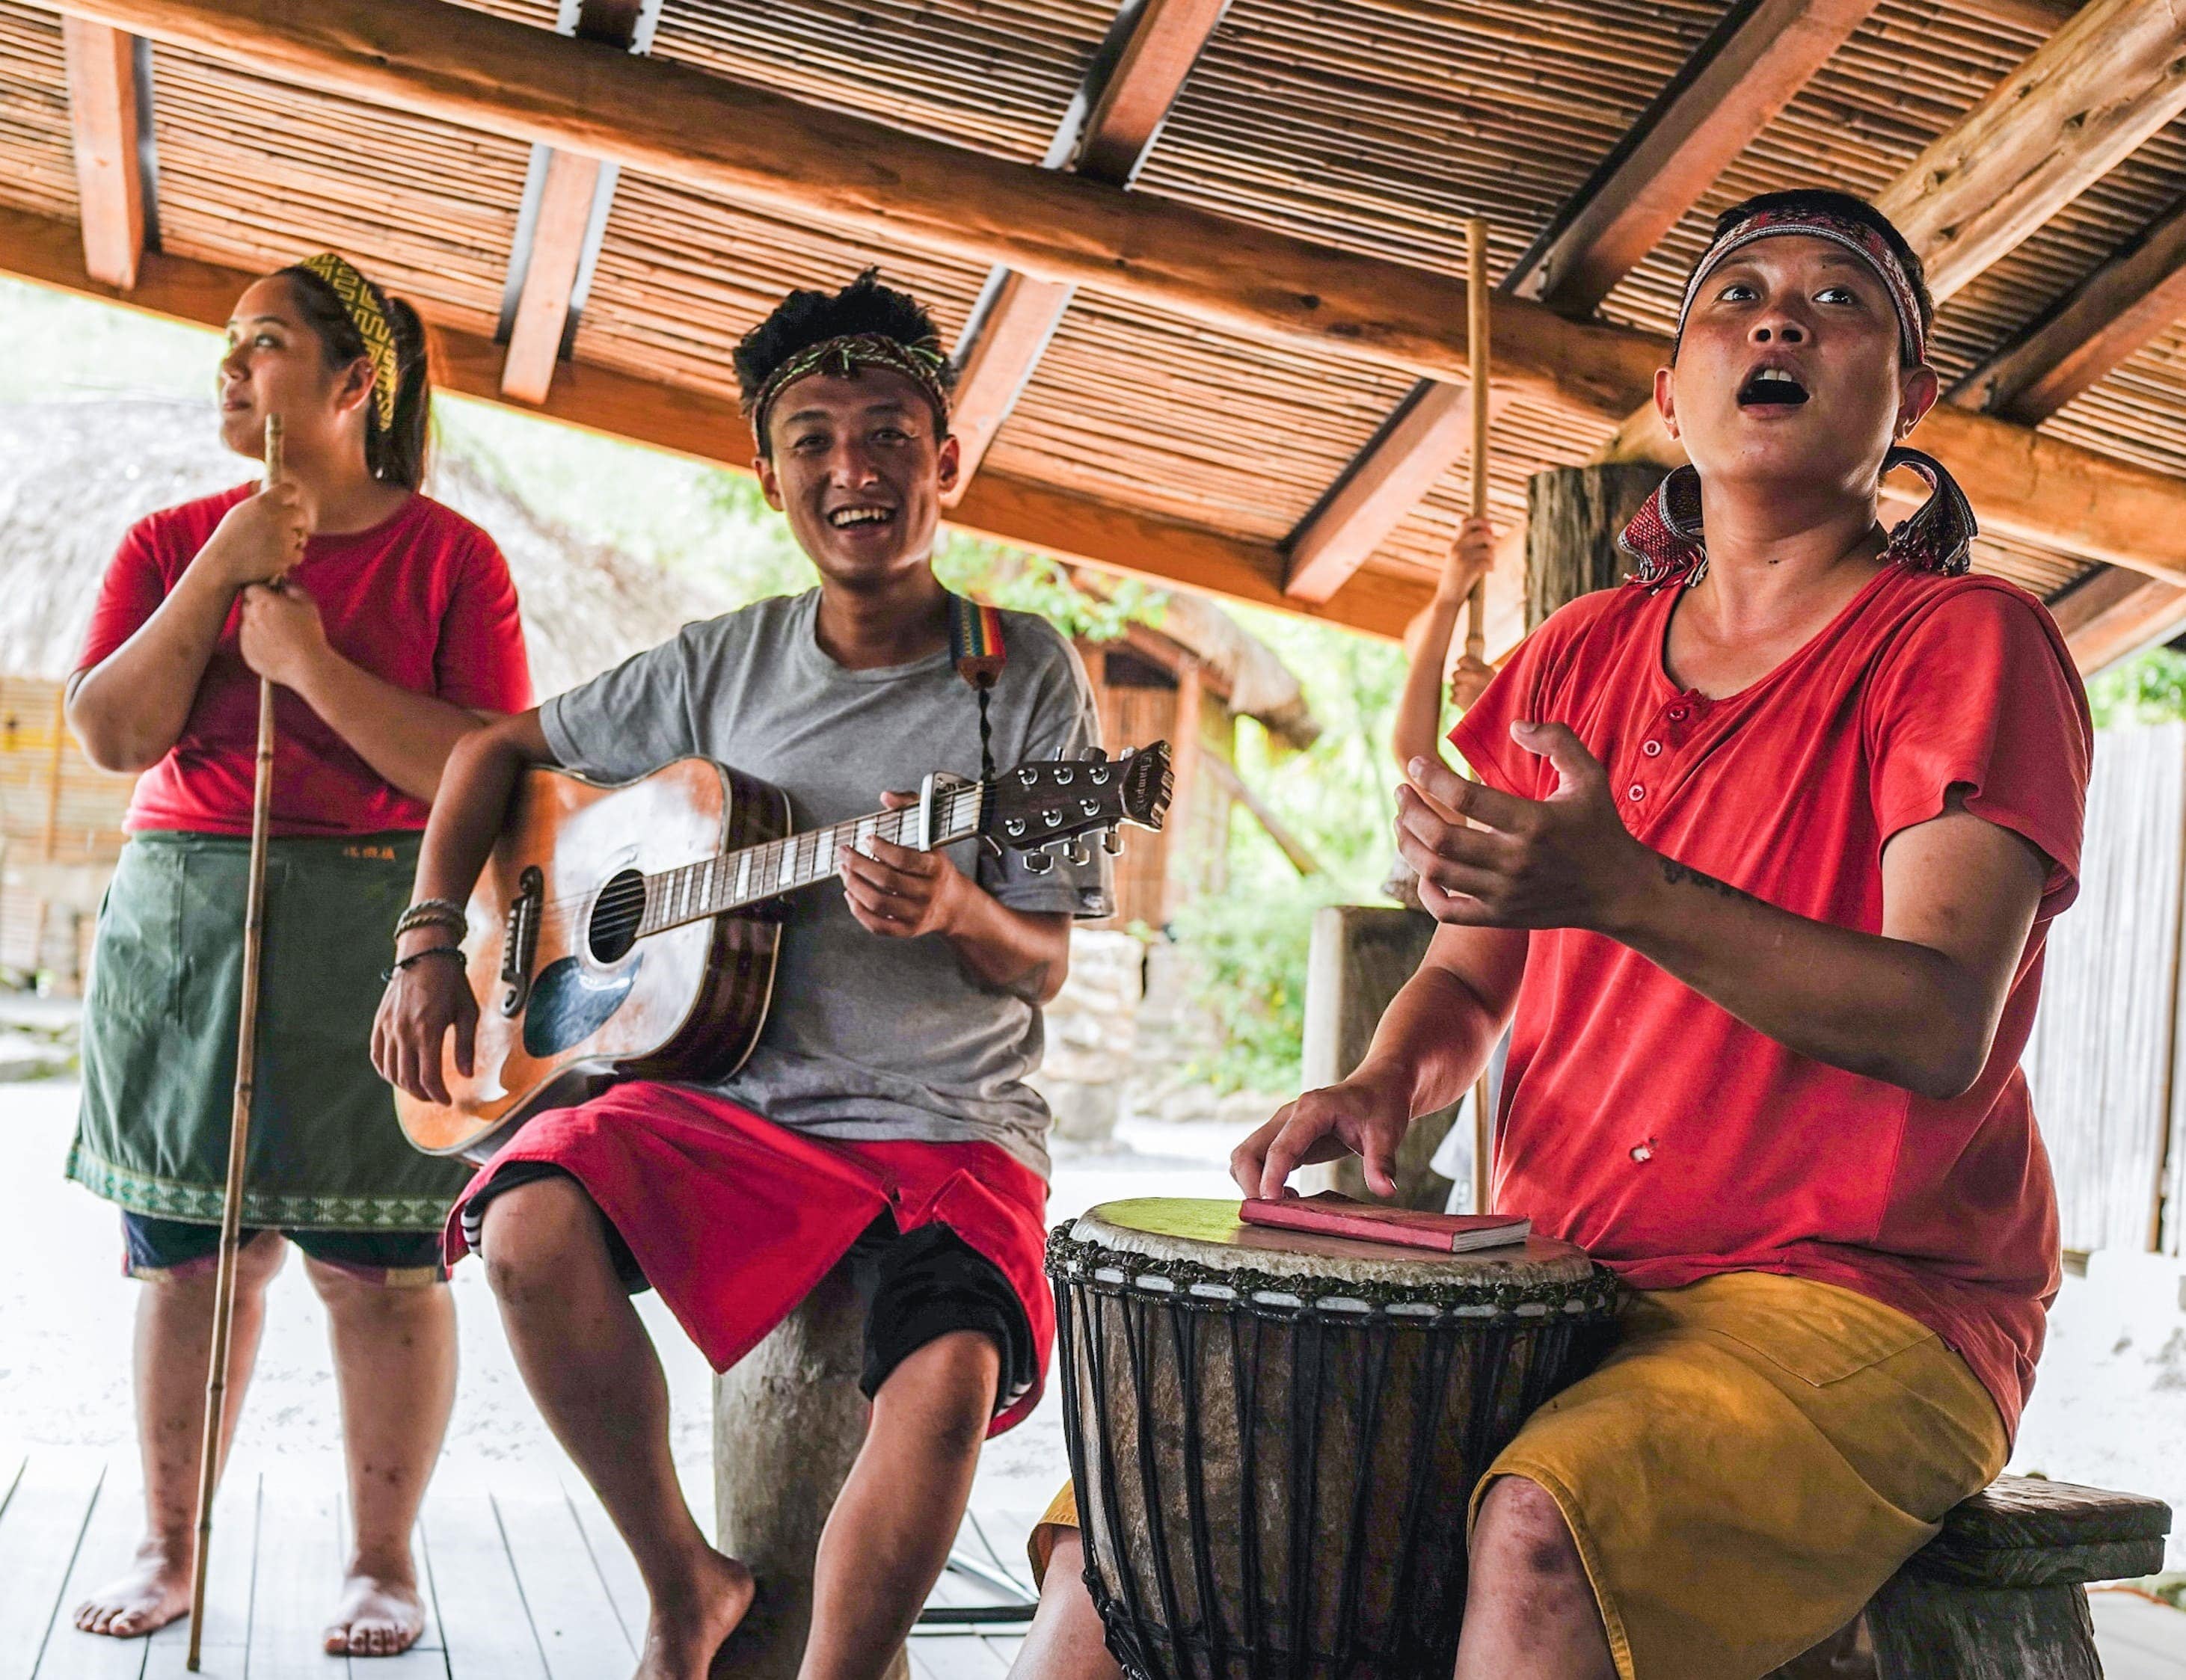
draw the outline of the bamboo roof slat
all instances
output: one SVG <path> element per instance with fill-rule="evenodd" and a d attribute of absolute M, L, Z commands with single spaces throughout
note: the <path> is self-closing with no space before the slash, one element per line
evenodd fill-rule
<path fill-rule="evenodd" d="M 1544 3 L 1342 4 L 1320 0 L 1236 0 L 1194 72 L 1137 182 L 1141 188 L 1276 225 L 1323 242 L 1452 271 L 1462 268 L 1460 216 L 1483 214 L 1492 223 L 1491 274 L 1505 272 L 1721 18 L 1723 3 L 1587 4 L 1556 0 Z"/>
<path fill-rule="evenodd" d="M 2186 321 L 2161 334 L 2043 423 L 2044 432 L 2162 471 L 2186 474 Z"/>
<path fill-rule="evenodd" d="M 60 22 L 57 16 L 8 1 L 0 4 L 0 200 L 42 214 L 74 219 L 80 211 L 67 98 Z"/>
<path fill-rule="evenodd" d="M 431 301 L 440 317 L 488 334 L 496 328 L 530 148 L 500 137 L 291 87 L 178 48 L 162 46 L 154 53 L 155 122 L 160 169 L 160 216 L 163 247 L 186 255 L 269 270 L 333 244 L 394 293 Z"/>
<path fill-rule="evenodd" d="M 866 266 L 878 265 L 888 283 L 912 290 L 932 309 L 946 341 L 955 342 L 984 280 L 985 270 L 917 254 L 888 251 L 816 228 L 759 214 L 689 190 L 625 171 L 618 188 L 575 345 L 579 358 L 731 396 L 737 389 L 731 356 L 736 341 L 793 287 L 844 283 Z"/>
<path fill-rule="evenodd" d="M 817 104 L 877 117 L 894 126 L 1030 162 L 1045 154 L 1116 13 L 1112 0 L 675 0 L 664 8 L 653 48 L 655 54 L 794 94 Z"/>

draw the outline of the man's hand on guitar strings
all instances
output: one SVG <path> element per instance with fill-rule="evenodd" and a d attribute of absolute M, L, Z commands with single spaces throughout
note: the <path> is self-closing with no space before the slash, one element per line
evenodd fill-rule
<path fill-rule="evenodd" d="M 381 1001 L 373 1029 L 373 1062 L 383 1078 L 416 1098 L 446 1106 L 452 1102 L 444 1074 L 443 1051 L 451 1027 L 455 1032 L 455 1067 L 465 1078 L 472 1075 L 478 1011 L 464 969 L 451 960 L 419 962 L 395 974 Z M 427 926 L 415 930 L 397 944 L 398 955 L 407 955 L 429 944 L 449 943 L 446 929 Z"/>
<path fill-rule="evenodd" d="M 871 854 L 847 846 L 838 850 L 838 865 L 850 913 L 868 931 L 885 938 L 915 938 L 928 933 L 947 933 L 958 921 L 961 894 L 970 882 L 941 853 L 918 851 L 874 836 L 864 842 Z M 905 809 L 916 804 L 916 795 L 891 792 L 882 796 L 888 809 Z"/>

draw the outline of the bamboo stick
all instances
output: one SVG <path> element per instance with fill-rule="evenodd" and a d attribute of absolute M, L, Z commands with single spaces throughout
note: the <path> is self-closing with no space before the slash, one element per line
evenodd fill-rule
<path fill-rule="evenodd" d="M 41 847 L 42 861 L 50 864 L 56 860 L 67 727 L 65 714 L 66 684 L 55 691 L 53 719 L 53 737 L 48 768 L 47 797 Z"/>
<path fill-rule="evenodd" d="M 1487 275 L 1487 222 L 1478 217 L 1466 221 L 1468 323 L 1472 420 L 1468 512 L 1473 518 L 1485 517 L 1488 503 L 1489 446 L 1489 354 Z M 1495 1120 L 1490 1106 L 1490 1081 L 1484 1068 L 1474 1087 L 1473 1212 L 1486 1212 L 1492 1191 Z M 1485 654 L 1485 578 L 1476 578 L 1468 596 L 1466 647 L 1468 657 L 1480 660 Z"/>
<path fill-rule="evenodd" d="M 264 896 L 275 735 L 272 683 L 261 676 L 251 837 L 248 869 L 235 1082 L 216 1274 L 215 1311 L 201 1446 L 187 1669 L 195 1673 L 199 1667 L 214 1498 L 219 1475 L 248 1143 L 254 1094 Z M 281 420 L 277 414 L 266 417 L 264 451 L 265 483 L 277 483 L 283 470 Z"/>

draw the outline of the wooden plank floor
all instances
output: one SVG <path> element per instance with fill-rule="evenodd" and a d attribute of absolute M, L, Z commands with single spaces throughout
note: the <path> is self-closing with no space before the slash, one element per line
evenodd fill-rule
<path fill-rule="evenodd" d="M 587 1488 L 518 1484 L 434 1489 L 421 1520 L 418 1545 L 429 1623 L 418 1644 L 398 1660 L 328 1657 L 318 1646 L 341 1565 L 345 1517 L 336 1493 L 311 1481 L 233 1476 L 216 1512 L 203 1680 L 619 1680 L 631 1671 L 643 1625 L 644 1594 L 628 1554 Z M 182 1680 L 188 1642 L 181 1621 L 146 1639 L 124 1641 L 81 1633 L 71 1626 L 73 1607 L 88 1590 L 125 1570 L 141 1530 L 140 1487 L 132 1466 L 36 1457 L 0 1462 L 0 1680 Z M 911 1657 L 917 1680 L 1003 1680 L 1020 1640 L 1006 1630 L 917 1637 Z M 990 1546 L 977 1521 L 967 1521 L 961 1548 L 984 1566 L 1024 1582 L 1024 1562 Z M 995 1603 L 1003 1596 L 978 1576 L 951 1573 L 936 1591 L 936 1603 Z"/>

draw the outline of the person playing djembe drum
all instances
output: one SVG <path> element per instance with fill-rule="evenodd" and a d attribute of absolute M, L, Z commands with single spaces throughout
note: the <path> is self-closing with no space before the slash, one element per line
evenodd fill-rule
<path fill-rule="evenodd" d="M 1965 574 L 1972 514 L 1941 467 L 1899 446 L 1938 395 L 1924 347 L 1933 311 L 1917 259 L 1881 213 L 1849 194 L 1771 193 L 1725 212 L 1689 284 L 1656 405 L 1689 454 L 1625 532 L 1634 577 L 1563 608 L 1522 647 L 1450 736 L 1480 783 L 1420 759 L 1400 798 L 1399 844 L 1442 927 L 1353 1075 L 1285 1107 L 1234 1152 L 1234 1174 L 1249 1195 L 1279 1196 L 1295 1168 L 1354 1151 L 1382 1195 L 1408 1124 L 1464 1090 L 1516 1013 L 1500 1116 L 1495 1202 L 1613 1268 L 1628 1289 L 1616 1346 L 1596 1369 L 1535 1412 L 1473 1491 L 1469 1595 L 1455 1671 L 1461 1680 L 1607 1676 L 1752 1680 L 1841 1628 L 1949 1509 L 1999 1472 L 2031 1384 L 2060 1265 L 2054 1188 L 2018 1062 L 2036 1009 L 2047 926 L 2074 898 L 2092 737 L 2083 689 L 2044 607 L 2010 584 Z M 1034 1539 L 1051 1561 L 1021 1677 L 1112 1675 L 1067 1498 Z M 1929 501 L 1892 533 L 1876 520 L 1881 475 L 1903 463 L 1929 480 Z"/>

